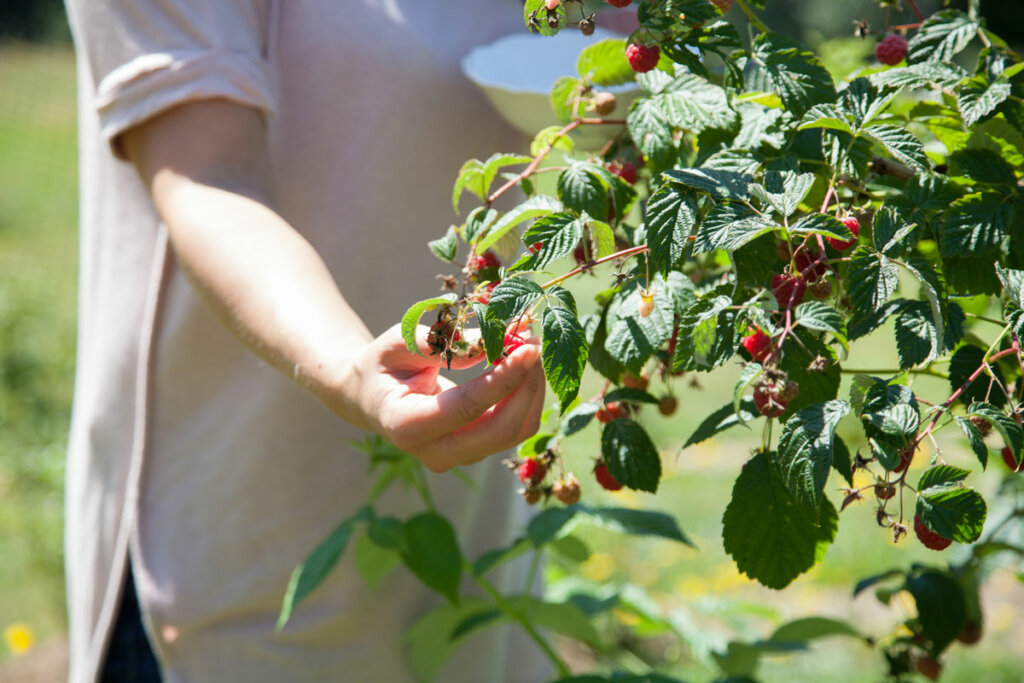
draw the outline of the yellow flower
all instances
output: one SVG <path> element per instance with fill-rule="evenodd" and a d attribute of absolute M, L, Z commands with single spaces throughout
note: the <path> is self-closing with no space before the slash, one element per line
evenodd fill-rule
<path fill-rule="evenodd" d="M 20 655 L 31 649 L 35 641 L 35 636 L 33 631 L 29 625 L 24 623 L 19 622 L 10 625 L 4 630 L 3 635 L 4 641 L 8 649 L 15 655 Z"/>

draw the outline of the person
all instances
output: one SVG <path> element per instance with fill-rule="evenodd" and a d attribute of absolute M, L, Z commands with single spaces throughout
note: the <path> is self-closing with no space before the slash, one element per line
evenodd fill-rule
<path fill-rule="evenodd" d="M 67 0 L 79 62 L 81 217 L 80 313 L 75 395 L 67 466 L 66 551 L 72 683 L 100 680 L 229 681 L 403 681 L 413 679 L 399 640 L 436 598 L 406 571 L 391 572 L 374 591 L 365 586 L 348 555 L 281 632 L 274 629 L 289 574 L 336 524 L 364 504 L 370 481 L 366 459 L 345 444 L 367 430 L 383 435 L 438 473 L 504 451 L 536 430 L 545 395 L 536 344 L 519 347 L 504 363 L 458 386 L 439 373 L 439 359 L 408 354 L 394 324 L 409 305 L 435 286 L 438 266 L 424 246 L 451 221 L 450 186 L 462 161 L 524 146 L 459 71 L 459 59 L 473 46 L 522 29 L 522 4 L 513 0 L 362 0 L 358 2 L 286 2 L 282 0 Z M 460 541 L 473 552 L 498 547 L 522 524 L 513 479 L 495 460 L 473 469 L 474 488 L 450 476 L 431 476 L 431 488 L 442 512 L 457 522 Z M 506 635 L 481 636 L 442 676 L 446 681 L 542 680 L 544 671 Z M 395 493 L 378 505 L 399 518 L 420 511 L 414 499 Z"/>

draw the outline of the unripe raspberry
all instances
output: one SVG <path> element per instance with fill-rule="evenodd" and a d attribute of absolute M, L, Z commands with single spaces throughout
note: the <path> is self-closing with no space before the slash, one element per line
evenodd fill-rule
<path fill-rule="evenodd" d="M 624 487 L 612 476 L 603 460 L 597 462 L 593 471 L 596 480 L 605 490 L 612 491 L 618 491 Z"/>
<path fill-rule="evenodd" d="M 589 36 L 593 34 L 595 30 L 595 24 L 593 20 L 588 18 L 584 18 L 579 22 L 578 26 L 581 32 L 585 36 Z"/>
<path fill-rule="evenodd" d="M 1020 472 L 1024 471 L 1024 460 L 1020 463 L 1017 462 L 1011 449 L 1004 446 L 1001 451 L 1002 458 L 1007 467 L 1013 472 Z"/>
<path fill-rule="evenodd" d="M 553 493 L 559 501 L 566 505 L 574 505 L 580 500 L 581 492 L 580 484 L 574 475 L 570 474 L 564 479 L 560 480 L 554 484 Z"/>
<path fill-rule="evenodd" d="M 743 347 L 751 356 L 754 361 L 759 362 L 763 362 L 772 355 L 774 349 L 771 337 L 756 327 L 753 333 L 744 337 L 741 343 Z"/>
<path fill-rule="evenodd" d="M 608 4 L 614 7 L 621 8 L 628 6 L 632 0 L 606 0 L 607 4 Z"/>
<path fill-rule="evenodd" d="M 952 540 L 940 535 L 929 528 L 926 525 L 919 515 L 915 515 L 914 526 L 915 533 L 923 545 L 928 548 L 933 550 L 940 551 L 945 549 L 951 545 Z"/>
<path fill-rule="evenodd" d="M 660 57 L 660 48 L 656 45 L 648 46 L 635 43 L 632 43 L 626 47 L 626 57 L 631 67 L 635 72 L 642 73 L 648 72 L 656 67 Z"/>
<path fill-rule="evenodd" d="M 544 478 L 547 472 L 547 466 L 539 460 L 534 458 L 529 458 L 522 461 L 517 468 L 517 473 L 520 480 L 523 484 L 532 487 L 540 483 Z"/>
<path fill-rule="evenodd" d="M 652 313 L 655 307 L 653 295 L 648 293 L 649 294 L 641 294 L 641 301 L 638 308 L 638 311 L 641 318 L 646 318 Z"/>
<path fill-rule="evenodd" d="M 757 410 L 763 415 L 770 418 L 777 417 L 783 414 L 786 408 L 786 403 L 776 396 L 772 389 L 765 385 L 758 385 L 754 390 L 753 399 Z"/>
<path fill-rule="evenodd" d="M 659 411 L 662 415 L 669 416 L 675 413 L 677 409 L 678 403 L 677 399 L 671 395 L 666 395 L 660 399 L 658 407 Z"/>
<path fill-rule="evenodd" d="M 894 485 L 890 483 L 879 482 L 874 487 L 874 493 L 877 499 L 883 501 L 891 499 L 895 495 L 896 489 Z"/>
<path fill-rule="evenodd" d="M 827 238 L 828 244 L 838 251 L 844 251 L 857 245 L 860 229 L 860 224 L 857 218 L 849 216 L 839 220 L 852 232 L 853 238 L 849 240 L 843 240 L 835 238 Z"/>
<path fill-rule="evenodd" d="M 876 45 L 875 52 L 876 57 L 881 64 L 892 65 L 898 64 L 903 61 L 907 53 L 908 47 L 908 42 L 903 36 L 896 34 L 888 34 Z"/>
<path fill-rule="evenodd" d="M 628 161 L 626 162 L 612 162 L 607 165 L 608 170 L 615 174 L 631 185 L 635 184 L 638 179 L 638 173 L 635 165 Z"/>
<path fill-rule="evenodd" d="M 600 92 L 594 95 L 593 102 L 594 109 L 597 114 L 601 116 L 606 116 L 612 113 L 616 106 L 617 101 L 614 94 L 607 92 Z"/>
<path fill-rule="evenodd" d="M 777 274 L 773 276 L 771 283 L 772 292 L 778 302 L 779 308 L 783 310 L 797 306 L 803 300 L 807 287 L 807 282 L 804 278 L 784 275 L 782 274 Z"/>
<path fill-rule="evenodd" d="M 534 505 L 539 502 L 542 496 L 541 490 L 536 488 L 528 488 L 523 493 L 523 497 L 526 503 L 530 505 Z"/>

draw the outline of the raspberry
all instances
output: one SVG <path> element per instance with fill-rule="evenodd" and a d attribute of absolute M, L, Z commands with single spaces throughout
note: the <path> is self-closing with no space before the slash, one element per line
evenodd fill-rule
<path fill-rule="evenodd" d="M 649 385 L 649 378 L 647 374 L 643 373 L 638 377 L 628 372 L 622 377 L 622 385 L 626 387 L 646 391 Z"/>
<path fill-rule="evenodd" d="M 662 415 L 669 416 L 676 412 L 678 405 L 677 399 L 671 395 L 666 395 L 660 399 L 658 407 L 659 411 Z"/>
<path fill-rule="evenodd" d="M 528 247 L 528 252 L 535 254 L 541 250 L 543 246 L 543 242 L 539 241 L 532 244 Z"/>
<path fill-rule="evenodd" d="M 614 94 L 606 92 L 600 92 L 594 95 L 593 104 L 595 112 L 601 116 L 606 116 L 612 113 L 615 109 L 617 100 Z"/>
<path fill-rule="evenodd" d="M 840 220 L 853 234 L 853 238 L 849 240 L 842 240 L 835 238 L 827 238 L 828 244 L 838 251 L 844 251 L 856 245 L 858 241 L 858 237 L 860 232 L 860 223 L 854 216 L 849 216 Z"/>
<path fill-rule="evenodd" d="M 638 179 L 638 174 L 636 166 L 630 162 L 612 162 L 607 165 L 608 170 L 621 178 L 626 182 L 631 185 L 635 184 Z"/>
<path fill-rule="evenodd" d="M 902 473 L 911 464 L 914 455 L 915 449 L 909 447 L 900 452 L 900 462 L 891 471 L 895 473 Z"/>
<path fill-rule="evenodd" d="M 660 57 L 660 48 L 656 45 L 650 46 L 632 43 L 626 47 L 626 56 L 630 65 L 635 72 L 642 73 L 648 72 L 656 67 Z"/>
<path fill-rule="evenodd" d="M 788 309 L 796 306 L 802 301 L 807 289 L 807 281 L 801 277 L 788 276 L 779 274 L 773 276 L 771 283 L 772 291 L 778 303 L 780 309 Z"/>
<path fill-rule="evenodd" d="M 937 681 L 941 676 L 943 668 L 941 663 L 935 659 L 929 656 L 925 656 L 915 660 L 914 664 L 916 671 L 926 678 L 933 681 Z"/>
<path fill-rule="evenodd" d="M 952 540 L 940 535 L 929 528 L 926 525 L 919 515 L 915 515 L 914 526 L 915 533 L 923 545 L 928 548 L 933 550 L 940 551 L 945 549 L 951 545 Z"/>
<path fill-rule="evenodd" d="M 751 356 L 754 361 L 762 363 L 771 356 L 774 350 L 771 338 L 765 333 L 756 327 L 753 333 L 744 337 L 741 343 L 743 347 Z"/>
<path fill-rule="evenodd" d="M 605 423 L 627 416 L 627 409 L 619 401 L 613 401 L 608 403 L 597 411 L 596 416 L 600 422 Z"/>
<path fill-rule="evenodd" d="M 797 383 L 788 379 L 782 387 L 781 391 L 779 391 L 778 398 L 783 404 L 785 404 L 795 399 L 799 393 L 799 387 Z"/>
<path fill-rule="evenodd" d="M 498 365 L 517 348 L 527 343 L 526 340 L 519 335 L 509 332 L 504 335 L 504 350 L 503 355 L 494 361 L 494 365 Z"/>
<path fill-rule="evenodd" d="M 450 321 L 445 320 L 433 323 L 430 328 L 427 335 L 427 342 L 432 354 L 440 353 L 448 351 L 453 344 L 461 340 L 461 332 L 453 327 Z"/>
<path fill-rule="evenodd" d="M 832 283 L 826 279 L 821 279 L 809 286 L 807 291 L 816 299 L 821 300 L 829 298 L 832 294 L 833 290 Z"/>
<path fill-rule="evenodd" d="M 618 491 L 624 487 L 612 476 L 603 460 L 596 463 L 593 472 L 596 480 L 605 490 L 612 491 Z"/>
<path fill-rule="evenodd" d="M 638 307 L 638 311 L 641 318 L 646 318 L 654 311 L 655 306 L 652 294 L 648 293 L 649 294 L 641 294 L 641 300 Z"/>
<path fill-rule="evenodd" d="M 489 303 L 489 298 L 495 287 L 497 286 L 498 282 L 490 282 L 477 292 L 473 297 L 474 300 L 480 303 L 487 304 Z"/>
<path fill-rule="evenodd" d="M 770 387 L 763 385 L 759 385 L 754 389 L 753 399 L 757 410 L 763 415 L 770 418 L 777 417 L 783 414 L 786 408 L 786 403 L 776 396 Z"/>
<path fill-rule="evenodd" d="M 582 34 L 586 36 L 589 36 L 593 34 L 595 30 L 595 24 L 592 19 L 584 18 L 579 22 L 578 26 Z"/>
<path fill-rule="evenodd" d="M 1020 472 L 1024 471 L 1024 460 L 1018 464 L 1011 449 L 1008 447 L 1002 447 L 1001 454 L 1002 458 L 1007 467 L 1013 472 Z"/>
<path fill-rule="evenodd" d="M 798 273 L 809 283 L 814 283 L 829 270 L 825 262 L 821 260 L 820 253 L 815 253 L 811 254 L 806 251 L 802 250 L 794 255 L 794 264 Z"/>
<path fill-rule="evenodd" d="M 908 44 L 907 40 L 902 36 L 897 34 L 888 34 L 876 45 L 875 52 L 876 57 L 881 64 L 890 65 L 901 63 L 907 54 Z"/>
<path fill-rule="evenodd" d="M 561 0 L 546 0 L 545 6 L 548 11 L 552 11 L 557 9 L 557 7 L 561 4 Z"/>
<path fill-rule="evenodd" d="M 573 252 L 573 256 L 575 261 L 578 265 L 586 265 L 588 261 L 584 247 L 582 243 L 575 248 Z"/>
<path fill-rule="evenodd" d="M 478 271 L 490 268 L 500 268 L 501 264 L 500 261 L 493 251 L 488 251 L 482 255 L 477 256 L 475 261 L 473 263 L 474 269 Z"/>
<path fill-rule="evenodd" d="M 567 478 L 557 481 L 553 488 L 553 493 L 559 501 L 566 505 L 574 505 L 580 500 L 581 492 L 580 484 L 574 475 L 569 474 Z"/>
<path fill-rule="evenodd" d="M 542 496 L 542 491 L 536 488 L 528 488 L 523 493 L 523 497 L 526 503 L 530 505 L 534 505 L 539 502 Z"/>
<path fill-rule="evenodd" d="M 625 7 L 631 4 L 631 0 L 606 0 L 607 4 L 608 4 L 614 7 L 621 8 Z"/>
<path fill-rule="evenodd" d="M 960 632 L 957 637 L 957 640 L 966 645 L 973 645 L 980 641 L 983 633 L 983 628 L 982 623 L 978 619 L 968 618 L 965 622 Z"/>
<path fill-rule="evenodd" d="M 547 466 L 539 460 L 533 458 L 529 458 L 522 461 L 518 466 L 517 473 L 520 480 L 524 485 L 531 486 L 535 486 L 543 480 L 547 472 Z"/>
<path fill-rule="evenodd" d="M 891 499 L 895 494 L 896 490 L 894 485 L 890 483 L 885 483 L 879 482 L 874 487 L 874 492 L 877 499 L 885 501 Z"/>

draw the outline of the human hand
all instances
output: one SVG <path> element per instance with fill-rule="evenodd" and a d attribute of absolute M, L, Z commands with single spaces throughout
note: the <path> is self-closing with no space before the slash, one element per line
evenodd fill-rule
<path fill-rule="evenodd" d="M 513 350 L 507 358 L 484 374 L 459 385 L 439 374 L 442 364 L 439 355 L 430 356 L 426 340 L 428 327 L 418 326 L 417 341 L 422 355 L 409 354 L 397 324 L 368 344 L 343 364 L 324 399 L 337 413 L 357 425 L 382 435 L 397 447 L 419 459 L 430 471 L 443 472 L 455 466 L 475 463 L 490 455 L 513 447 L 537 431 L 544 402 L 545 382 L 540 363 L 540 346 L 533 338 L 527 337 L 528 343 Z M 483 353 L 466 358 L 452 358 L 452 369 L 466 369 L 484 360 Z"/>

